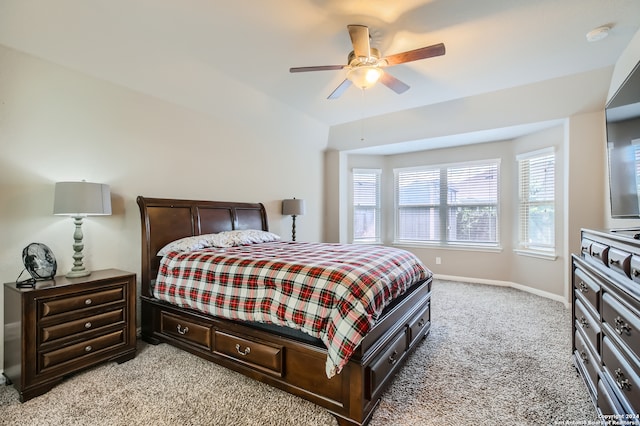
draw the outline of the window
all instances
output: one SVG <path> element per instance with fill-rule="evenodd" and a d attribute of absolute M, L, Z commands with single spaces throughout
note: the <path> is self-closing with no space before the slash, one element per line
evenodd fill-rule
<path fill-rule="evenodd" d="M 555 154 L 552 148 L 542 150 L 520 155 L 517 157 L 519 173 L 519 248 L 538 251 L 555 251 Z"/>
<path fill-rule="evenodd" d="M 395 243 L 429 243 L 496 246 L 499 240 L 498 229 L 499 160 L 490 161 L 444 165 L 395 170 L 396 214 L 396 226 Z"/>
<path fill-rule="evenodd" d="M 353 242 L 359 242 L 364 243 L 369 242 L 376 243 L 381 241 L 381 205 L 380 200 L 381 170 L 375 169 L 353 169 Z"/>

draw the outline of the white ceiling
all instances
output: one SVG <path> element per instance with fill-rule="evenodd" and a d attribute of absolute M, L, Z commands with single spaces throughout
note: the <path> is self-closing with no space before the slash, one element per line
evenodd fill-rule
<path fill-rule="evenodd" d="M 220 82 L 230 79 L 259 91 L 330 126 L 543 81 L 612 66 L 640 27 L 640 0 L 242 0 L 230 2 L 215 0 L 0 0 L 0 44 L 147 94 L 205 111 L 208 105 L 193 97 L 194 93 L 207 95 L 212 103 L 225 101 L 216 97 Z M 363 93 L 353 86 L 338 100 L 325 99 L 345 77 L 345 70 L 290 74 L 289 67 L 344 64 L 352 48 L 346 27 L 349 23 L 369 25 L 372 35 L 372 45 L 388 55 L 442 42 L 448 50 L 444 56 L 398 65 L 387 70 L 412 87 L 401 96 L 379 84 Z M 596 43 L 588 43 L 585 36 L 589 30 L 602 25 L 611 26 L 610 36 Z"/>

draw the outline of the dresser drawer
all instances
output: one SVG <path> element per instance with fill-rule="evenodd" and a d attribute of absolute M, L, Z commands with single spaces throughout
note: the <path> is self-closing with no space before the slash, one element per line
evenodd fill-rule
<path fill-rule="evenodd" d="M 118 309 L 108 312 L 83 318 L 77 320 L 64 323 L 40 328 L 39 339 L 40 344 L 50 342 L 62 338 L 74 335 L 80 333 L 98 329 L 102 327 L 121 323 L 125 321 L 125 313 L 123 307 Z"/>
<path fill-rule="evenodd" d="M 575 301 L 575 314 L 576 328 L 582 331 L 592 346 L 593 350 L 598 354 L 600 350 L 599 345 L 601 332 L 601 328 L 598 321 L 594 319 L 590 313 L 586 310 L 584 305 L 577 299 Z"/>
<path fill-rule="evenodd" d="M 595 242 L 592 242 L 590 250 L 590 256 L 595 260 L 603 264 L 608 266 L 608 257 L 609 247 L 610 246 Z"/>
<path fill-rule="evenodd" d="M 630 263 L 630 273 L 631 277 L 636 283 L 640 283 L 640 256 L 636 255 L 632 255 Z"/>
<path fill-rule="evenodd" d="M 209 351 L 211 348 L 211 328 L 208 326 L 200 324 L 194 320 L 181 317 L 163 311 L 161 314 L 161 326 L 160 328 L 162 333 L 186 342 L 207 348 Z"/>
<path fill-rule="evenodd" d="M 373 397 L 390 376 L 398 361 L 404 357 L 407 344 L 406 330 L 398 334 L 389 346 L 373 360 L 367 369 L 366 380 L 367 378 L 366 391 L 366 395 L 371 400 Z"/>
<path fill-rule="evenodd" d="M 125 344 L 125 335 L 124 330 L 119 330 L 114 332 L 87 340 L 83 342 L 68 346 L 57 350 L 41 353 L 39 357 L 39 363 L 38 373 L 42 373 L 50 369 L 69 361 L 75 361 L 83 357 L 87 357 L 98 352 L 118 347 L 119 346 Z"/>
<path fill-rule="evenodd" d="M 618 273 L 627 277 L 630 277 L 630 268 L 631 254 L 625 251 L 618 249 L 614 248 L 610 248 L 608 252 L 608 262 L 610 269 Z"/>
<path fill-rule="evenodd" d="M 601 292 L 601 286 L 593 279 L 580 269 L 576 268 L 574 272 L 574 286 L 579 295 L 583 299 L 593 308 L 594 312 L 598 312 Z"/>
<path fill-rule="evenodd" d="M 586 256 L 589 256 L 591 252 L 591 246 L 593 242 L 593 241 L 587 238 L 582 238 L 581 243 L 581 253 Z"/>
<path fill-rule="evenodd" d="M 601 379 L 598 381 L 597 396 L 597 402 L 599 410 L 601 414 L 610 418 L 617 418 L 621 419 L 624 418 L 624 412 L 618 401 L 614 391 L 612 390 L 607 381 Z"/>
<path fill-rule="evenodd" d="M 125 298 L 125 291 L 123 285 L 107 290 L 88 292 L 67 297 L 39 300 L 38 307 L 39 318 L 44 318 L 85 308 L 103 305 L 113 302 L 124 302 Z"/>
<path fill-rule="evenodd" d="M 409 346 L 413 345 L 416 340 L 425 335 L 430 326 L 430 302 L 425 309 L 421 311 L 419 315 L 412 320 L 409 325 Z"/>
<path fill-rule="evenodd" d="M 283 354 L 284 349 L 283 347 L 256 341 L 215 330 L 214 333 L 214 352 L 248 365 L 259 370 L 280 376 L 283 374 L 282 368 Z"/>
<path fill-rule="evenodd" d="M 589 382 L 590 389 L 594 389 L 598 379 L 599 363 L 599 359 L 593 355 L 592 351 L 586 343 L 580 333 L 576 329 L 575 336 L 576 355 L 577 361 L 581 364 L 583 369 L 587 372 L 587 378 Z"/>
<path fill-rule="evenodd" d="M 636 413 L 640 412 L 640 378 L 638 374 L 621 353 L 612 340 L 605 336 L 603 340 L 603 351 L 602 353 L 604 368 L 609 377 L 612 387 L 615 388 L 619 400 L 622 406 L 631 413 Z"/>
<path fill-rule="evenodd" d="M 613 329 L 613 338 L 621 340 L 635 355 L 636 357 L 640 357 L 640 318 L 633 312 L 615 298 L 606 292 L 603 296 L 603 322 Z"/>

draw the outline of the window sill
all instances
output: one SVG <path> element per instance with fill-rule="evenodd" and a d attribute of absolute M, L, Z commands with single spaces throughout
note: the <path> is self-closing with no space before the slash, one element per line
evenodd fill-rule
<path fill-rule="evenodd" d="M 428 248 L 442 250 L 457 250 L 468 251 L 491 252 L 497 253 L 503 251 L 502 247 L 498 245 L 465 244 L 445 244 L 435 243 L 413 242 L 401 241 L 403 242 L 394 241 L 391 245 L 401 247 L 424 248 Z"/>
<path fill-rule="evenodd" d="M 514 251 L 517 255 L 529 257 L 537 258 L 545 260 L 554 261 L 556 260 L 558 256 L 555 252 L 547 252 L 528 249 L 515 249 Z"/>
<path fill-rule="evenodd" d="M 351 244 L 358 245 L 382 245 L 382 241 L 378 240 L 379 241 L 361 241 L 355 240 L 351 242 L 353 243 Z"/>

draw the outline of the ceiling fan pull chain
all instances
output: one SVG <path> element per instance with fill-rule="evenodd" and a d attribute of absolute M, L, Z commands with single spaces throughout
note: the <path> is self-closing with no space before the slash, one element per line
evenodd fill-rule
<path fill-rule="evenodd" d="M 362 94 L 361 99 L 362 105 L 361 110 L 362 114 L 361 119 L 361 135 L 360 140 L 363 141 L 365 140 L 364 135 L 364 130 L 365 110 L 365 88 L 361 88 Z"/>

